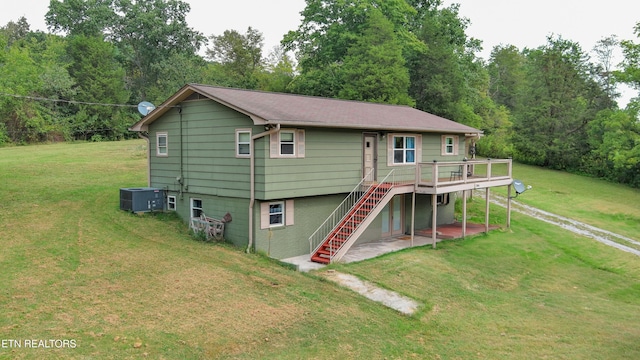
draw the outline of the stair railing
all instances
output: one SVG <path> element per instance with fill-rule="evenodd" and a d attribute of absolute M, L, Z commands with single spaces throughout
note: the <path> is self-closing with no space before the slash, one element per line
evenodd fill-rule
<path fill-rule="evenodd" d="M 362 194 L 367 198 L 362 198 L 351 207 L 347 211 L 344 217 L 345 222 L 348 222 L 355 214 L 359 210 L 360 210 L 367 200 L 372 199 L 374 200 L 374 208 L 378 206 L 383 198 L 389 193 L 394 185 L 395 179 L 395 169 L 389 172 L 382 181 L 373 184 Z M 332 247 L 333 241 L 329 241 L 330 249 L 330 259 L 333 259 L 336 254 L 352 236 L 355 231 L 361 224 L 364 220 L 359 222 L 356 228 L 352 230 L 346 238 L 341 241 L 337 248 Z M 366 214 L 365 220 L 368 217 L 373 208 Z M 326 240 L 328 233 L 318 247 Z M 341 221 L 335 225 L 336 227 L 343 222 Z M 378 190 L 382 188 L 382 192 Z M 351 216 L 347 218 L 349 214 Z M 369 190 L 373 188 L 370 192 Z"/>
<path fill-rule="evenodd" d="M 373 169 L 368 172 L 336 209 L 333 212 L 317 229 L 309 238 L 310 252 L 312 255 L 321 245 L 330 232 L 334 230 L 338 224 L 342 222 L 349 211 L 352 208 L 359 202 L 361 198 L 371 187 L 375 182 L 373 178 Z"/>

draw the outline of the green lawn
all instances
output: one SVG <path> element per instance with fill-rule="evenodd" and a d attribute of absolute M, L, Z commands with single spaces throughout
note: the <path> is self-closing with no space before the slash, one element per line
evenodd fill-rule
<path fill-rule="evenodd" d="M 570 174 L 565 172 L 550 170 L 528 165 L 514 164 L 513 169 L 513 177 L 522 180 L 526 185 L 531 185 L 532 189 L 519 196 L 517 201 L 539 208 L 629 237 L 640 242 L 640 190 L 602 180 Z M 501 193 L 507 195 L 503 187 Z"/>
<path fill-rule="evenodd" d="M 146 185 L 146 152 L 143 140 L 105 143 L 84 143 L 0 148 L 0 254 L 0 340 L 75 340 L 76 348 L 11 348 L 0 346 L 0 359 L 46 359 L 57 358 L 118 359 L 128 358 L 177 359 L 231 358 L 236 359 L 408 359 L 540 359 L 640 359 L 640 258 L 633 256 L 514 213 L 511 231 L 499 230 L 488 235 L 440 243 L 436 251 L 426 246 L 355 264 L 330 266 L 409 296 L 424 304 L 417 315 L 407 317 L 312 274 L 300 274 L 258 255 L 248 255 L 230 246 L 195 241 L 176 218 L 166 215 L 133 215 L 119 210 L 118 188 Z M 638 217 L 639 206 L 618 207 L 621 217 Z M 591 209 L 601 201 L 595 195 L 585 199 L 571 195 Z M 534 189 L 518 198 L 530 200 L 545 187 L 533 182 Z M 504 211 L 492 210 L 492 221 L 504 223 Z M 471 211 L 481 212 L 484 206 L 479 198 L 471 204 Z M 615 219 L 603 219 L 605 226 L 618 226 Z M 626 193 L 613 191 L 615 197 L 631 197 Z M 568 181 L 579 182 L 585 179 L 571 175 Z M 519 167 L 516 174 L 528 182 Z"/>

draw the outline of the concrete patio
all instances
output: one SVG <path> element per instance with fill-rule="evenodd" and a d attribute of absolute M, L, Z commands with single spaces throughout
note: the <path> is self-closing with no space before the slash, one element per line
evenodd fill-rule
<path fill-rule="evenodd" d="M 383 239 L 376 241 L 354 245 L 342 258 L 339 262 L 348 263 L 360 261 L 376 257 L 384 254 L 401 250 L 411 247 L 423 246 L 432 244 L 432 240 L 431 235 L 432 231 L 430 228 L 417 230 L 412 243 L 410 235 L 405 235 L 398 237 Z M 306 272 L 323 268 L 325 265 L 310 261 L 311 255 L 307 254 L 285 259 L 280 261 L 294 265 L 298 271 Z M 455 223 L 448 225 L 441 225 L 436 228 L 437 236 L 436 242 L 449 239 L 462 238 L 462 223 Z M 467 236 L 474 235 L 485 231 L 485 225 L 467 223 L 467 227 L 466 232 Z M 490 230 L 497 229 L 499 226 L 491 226 Z"/>

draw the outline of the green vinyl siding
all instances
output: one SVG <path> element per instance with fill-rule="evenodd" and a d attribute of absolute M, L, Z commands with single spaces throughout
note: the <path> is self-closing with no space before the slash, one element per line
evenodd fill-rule
<path fill-rule="evenodd" d="M 255 133 L 265 130 L 261 127 L 253 127 L 251 119 L 241 113 L 209 100 L 181 102 L 182 113 L 177 109 L 173 109 L 150 126 L 151 170 L 152 186 L 175 191 L 179 191 L 181 187 L 177 179 L 180 175 L 181 161 L 182 159 L 182 181 L 185 186 L 181 189 L 190 193 L 231 197 L 249 198 L 250 180 L 249 159 L 235 157 L 235 131 L 239 128 L 249 128 Z M 167 157 L 155 157 L 155 135 L 158 131 L 168 133 L 169 153 Z"/>
<path fill-rule="evenodd" d="M 271 199 L 310 196 L 350 192 L 360 180 L 362 175 L 362 131 L 315 128 L 305 128 L 305 158 L 269 158 L 269 138 L 265 138 L 260 144 L 260 148 L 267 157 L 255 164 L 263 166 L 255 170 L 257 175 L 256 198 L 261 199 Z"/>

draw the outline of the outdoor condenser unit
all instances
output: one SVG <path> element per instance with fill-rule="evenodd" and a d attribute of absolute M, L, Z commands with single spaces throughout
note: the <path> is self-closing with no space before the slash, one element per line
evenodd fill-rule
<path fill-rule="evenodd" d="M 133 212 L 147 212 L 159 210 L 160 211 L 164 210 L 164 204 L 165 198 L 163 189 L 153 188 L 145 187 L 147 188 L 120 188 L 120 209 L 123 210 Z"/>

